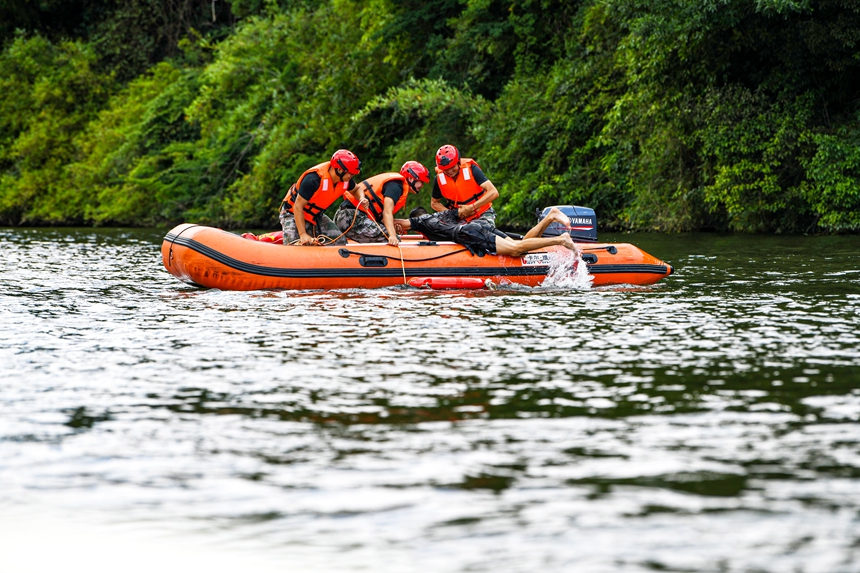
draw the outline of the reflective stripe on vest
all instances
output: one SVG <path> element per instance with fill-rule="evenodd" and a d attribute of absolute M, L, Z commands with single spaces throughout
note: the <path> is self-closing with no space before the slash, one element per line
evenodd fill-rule
<path fill-rule="evenodd" d="M 406 203 L 408 196 L 408 184 L 405 178 L 398 173 L 384 173 L 369 178 L 360 183 L 365 189 L 365 196 L 368 201 L 368 207 L 360 209 L 369 214 L 377 221 L 383 221 L 384 205 L 383 187 L 390 181 L 401 181 L 403 190 L 401 196 L 395 203 L 392 213 L 398 212 Z M 345 192 L 344 196 L 354 206 L 358 207 L 358 199 L 350 192 Z"/>
<path fill-rule="evenodd" d="M 456 179 L 448 178 L 437 166 L 437 182 L 442 196 L 449 201 L 452 208 L 475 203 L 486 191 L 474 181 L 471 169 L 472 165 L 479 166 L 476 162 L 469 158 L 460 158 L 460 172 Z M 476 210 L 475 214 L 465 220 L 474 220 L 493 205 L 489 203 Z"/>
<path fill-rule="evenodd" d="M 310 168 L 301 175 L 296 183 L 291 186 L 282 203 L 289 205 L 289 210 L 292 211 L 299 194 L 302 181 L 309 173 L 316 173 L 320 178 L 320 185 L 308 201 L 303 210 L 305 220 L 315 225 L 319 216 L 340 197 L 346 193 L 346 181 L 342 185 L 334 184 L 328 173 L 330 162 L 325 162 Z"/>

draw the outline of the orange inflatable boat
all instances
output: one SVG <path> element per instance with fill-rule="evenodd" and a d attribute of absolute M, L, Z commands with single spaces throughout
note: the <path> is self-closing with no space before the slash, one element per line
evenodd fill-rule
<path fill-rule="evenodd" d="M 225 290 L 376 288 L 407 284 L 433 286 L 435 282 L 455 288 L 475 288 L 478 279 L 498 284 L 513 283 L 529 286 L 539 286 L 550 271 L 554 251 L 571 253 L 562 247 L 550 247 L 518 257 L 487 255 L 483 257 L 473 256 L 467 249 L 456 243 L 427 241 L 421 237 L 404 236 L 399 248 L 382 243 L 370 244 L 351 243 L 344 246 L 293 246 L 245 239 L 239 235 L 207 226 L 183 224 L 171 229 L 162 243 L 163 264 L 170 273 L 186 283 Z M 594 279 L 593 286 L 620 284 L 645 285 L 654 283 L 674 272 L 671 266 L 630 244 L 582 243 L 583 260 Z"/>

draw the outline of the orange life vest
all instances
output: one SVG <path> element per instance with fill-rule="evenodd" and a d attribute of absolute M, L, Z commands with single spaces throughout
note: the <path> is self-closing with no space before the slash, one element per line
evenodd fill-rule
<path fill-rule="evenodd" d="M 486 191 L 475 182 L 471 169 L 472 165 L 480 167 L 472 158 L 460 158 L 460 171 L 455 179 L 449 178 L 441 167 L 436 167 L 438 185 L 442 196 L 450 202 L 452 208 L 475 203 Z M 477 209 L 474 215 L 466 219 L 472 220 L 477 218 L 492 206 L 491 202 Z"/>
<path fill-rule="evenodd" d="M 328 172 L 330 165 L 329 161 L 310 168 L 301 175 L 296 183 L 292 185 L 282 202 L 288 205 L 289 210 L 292 211 L 296 201 L 302 181 L 310 173 L 316 173 L 320 178 L 320 185 L 303 209 L 305 221 L 315 224 L 318 217 L 340 197 L 346 193 L 347 182 L 340 184 L 335 184 L 331 179 Z"/>
<path fill-rule="evenodd" d="M 365 197 L 368 201 L 368 207 L 361 207 L 361 210 L 369 214 L 377 221 L 383 221 L 384 203 L 383 187 L 390 181 L 398 181 L 402 183 L 403 191 L 399 199 L 396 201 L 392 212 L 397 213 L 407 202 L 409 185 L 405 177 L 397 173 L 382 173 L 369 178 L 360 183 L 365 189 Z M 358 200 L 352 193 L 347 191 L 343 196 L 355 206 L 358 206 Z"/>

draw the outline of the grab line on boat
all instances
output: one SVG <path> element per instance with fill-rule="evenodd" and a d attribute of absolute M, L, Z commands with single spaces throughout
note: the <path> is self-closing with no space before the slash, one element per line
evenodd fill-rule
<path fill-rule="evenodd" d="M 602 247 L 583 248 L 580 250 L 587 251 L 594 251 L 605 250 L 611 254 L 617 254 L 617 248 L 613 245 L 610 245 Z"/>
<path fill-rule="evenodd" d="M 165 239 L 167 241 L 175 240 L 178 245 L 192 250 L 219 263 L 242 272 L 264 276 L 292 278 L 373 277 L 389 277 L 396 276 L 396 271 L 384 269 L 314 268 L 295 268 L 271 267 L 249 263 L 231 257 L 193 239 L 178 237 L 169 232 Z M 464 267 L 441 268 L 435 267 L 411 268 L 406 276 L 461 276 L 465 275 L 510 276 L 523 276 L 546 275 L 549 270 L 548 266 L 536 265 L 534 266 Z M 393 259 L 384 255 L 370 255 L 362 253 L 351 253 L 362 256 Z M 340 256 L 347 258 L 351 254 L 346 248 Z M 418 260 L 419 262 L 441 257 Z M 468 250 L 462 249 L 454 253 Z M 409 258 L 405 262 L 413 262 Z"/>
<path fill-rule="evenodd" d="M 414 259 L 404 259 L 402 256 L 402 249 L 400 259 L 401 263 L 406 262 L 423 262 L 435 260 L 457 254 L 469 250 L 463 247 L 463 249 L 428 258 Z M 340 248 L 338 251 L 343 258 L 347 258 L 351 255 L 364 256 L 370 256 L 386 258 L 392 260 L 397 260 L 397 257 L 390 256 L 382 254 L 377 254 L 371 255 L 354 251 L 344 248 Z"/>
<path fill-rule="evenodd" d="M 176 241 L 182 233 L 189 229 L 201 225 L 193 224 L 187 227 L 174 236 L 168 253 L 168 266 L 170 266 L 172 262 L 173 254 L 173 247 Z"/>

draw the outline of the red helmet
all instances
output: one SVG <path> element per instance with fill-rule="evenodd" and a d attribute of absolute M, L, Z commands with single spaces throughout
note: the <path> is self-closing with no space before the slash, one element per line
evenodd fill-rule
<path fill-rule="evenodd" d="M 425 183 L 429 183 L 430 179 L 429 170 L 419 162 L 415 161 L 408 161 L 400 168 L 400 174 L 405 177 L 410 178 L 410 177 Z"/>
<path fill-rule="evenodd" d="M 460 157 L 458 149 L 451 145 L 445 145 L 440 147 L 436 154 L 436 164 L 443 169 L 449 169 L 459 162 Z"/>
<path fill-rule="evenodd" d="M 357 156 L 348 150 L 342 149 L 335 152 L 331 158 L 330 165 L 336 169 L 341 169 L 346 171 L 353 175 L 356 175 L 360 173 L 361 163 Z"/>

